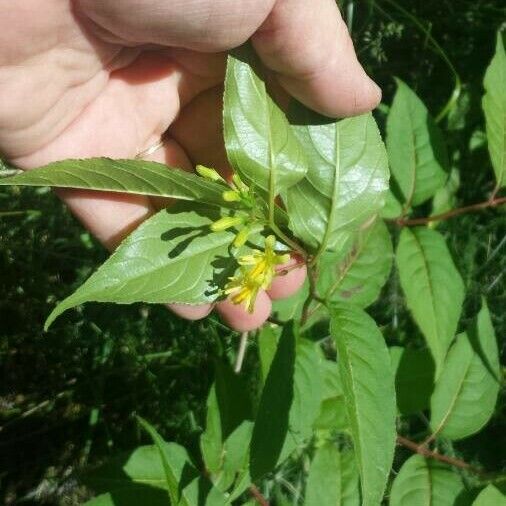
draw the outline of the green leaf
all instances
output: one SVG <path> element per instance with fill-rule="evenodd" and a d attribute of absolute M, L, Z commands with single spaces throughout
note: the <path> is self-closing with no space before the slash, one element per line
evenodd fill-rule
<path fill-rule="evenodd" d="M 136 160 L 114 160 L 106 158 L 93 158 L 80 160 L 68 160 L 56 162 L 32 171 L 28 171 L 12 177 L 0 179 L 0 185 L 47 186 L 65 188 L 73 188 L 114 192 L 140 194 L 161 197 L 168 197 L 222 206 L 228 205 L 222 198 L 224 186 L 180 169 L 168 167 L 162 164 L 153 162 Z"/>
<path fill-rule="evenodd" d="M 431 216 L 444 213 L 454 208 L 456 204 L 456 194 L 460 185 L 460 177 L 458 169 L 453 168 L 446 183 L 442 188 L 438 189 L 433 198 Z M 430 226 L 436 227 L 439 222 L 432 222 Z"/>
<path fill-rule="evenodd" d="M 447 356 L 441 376 L 436 385 L 431 401 L 431 427 L 435 434 L 439 434 L 453 440 L 461 439 L 476 433 L 488 422 L 494 411 L 500 384 L 500 368 L 497 343 L 489 312 L 485 300 L 475 322 L 467 332 L 459 335 Z"/>
<path fill-rule="evenodd" d="M 381 501 L 386 485 L 393 459 L 396 435 L 395 419 L 396 413 L 394 377 L 387 348 L 382 335 L 375 323 L 363 310 L 350 304 L 340 303 L 331 308 L 331 334 L 335 341 L 338 353 L 343 390 L 361 481 L 363 506 L 377 506 Z"/>
<path fill-rule="evenodd" d="M 228 57 L 225 85 L 224 102 L 224 130 L 225 144 L 229 160 L 233 168 L 249 183 L 267 192 L 277 194 L 301 180 L 307 170 L 307 163 L 303 150 L 291 129 L 285 115 L 267 93 L 265 83 L 258 70 L 259 66 L 252 51 L 243 46 Z"/>
<path fill-rule="evenodd" d="M 394 219 L 399 217 L 402 215 L 403 209 L 402 205 L 390 189 L 386 195 L 385 200 L 385 204 L 383 208 L 380 213 L 380 217 L 386 219 Z"/>
<path fill-rule="evenodd" d="M 388 156 L 392 173 L 406 204 L 410 205 L 419 205 L 434 195 L 445 183 L 449 164 L 447 152 L 441 132 L 425 106 L 416 94 L 402 80 L 396 79 L 397 89 L 387 120 L 387 146 Z"/>
<path fill-rule="evenodd" d="M 396 395 L 399 412 L 403 415 L 410 415 L 423 411 L 429 407 L 431 395 L 434 389 L 434 380 L 435 368 L 434 361 L 429 351 L 426 349 L 419 350 L 415 349 L 398 347 L 392 347 L 389 349 L 395 374 Z"/>
<path fill-rule="evenodd" d="M 486 72 L 484 80 L 484 85 L 486 92 L 483 98 L 483 107 L 485 115 L 488 144 L 489 151 L 497 182 L 497 187 L 500 188 L 506 185 L 506 71 L 506 54 L 503 41 L 502 33 L 498 31 L 497 36 L 496 49 L 495 54 Z"/>
<path fill-rule="evenodd" d="M 454 505 L 457 498 L 465 489 L 460 476 L 451 469 L 434 460 L 426 460 L 420 455 L 413 455 L 403 465 L 393 483 L 390 495 L 389 506 L 445 506 Z"/>
<path fill-rule="evenodd" d="M 170 498 L 172 504 L 175 505 L 179 503 L 180 496 L 179 489 L 179 480 L 175 470 L 172 465 L 165 452 L 165 442 L 153 426 L 152 426 L 145 420 L 139 417 L 138 418 L 139 423 L 150 436 L 152 438 L 153 442 L 159 453 L 160 459 L 161 460 L 165 476 L 167 488 Z M 183 506 L 190 506 L 190 504 L 185 500 L 181 500 Z"/>
<path fill-rule="evenodd" d="M 273 360 L 276 353 L 278 342 L 281 332 L 281 327 L 276 327 L 265 325 L 259 331 L 257 339 L 262 381 L 262 385 L 264 385 L 266 380 Z"/>
<path fill-rule="evenodd" d="M 318 284 L 318 291 L 326 299 L 333 302 L 348 301 L 365 308 L 376 300 L 391 271 L 393 256 L 393 248 L 388 229 L 381 220 L 371 226 L 359 232 L 351 247 L 335 253 L 328 252 L 321 256 Z"/>
<path fill-rule="evenodd" d="M 116 457 L 97 469 L 85 475 L 82 480 L 88 487 L 101 494 L 87 504 L 95 506 L 104 506 L 108 505 L 125 506 L 144 504 L 148 505 L 169 504 L 168 486 L 167 479 L 160 451 L 162 451 L 170 472 L 175 482 L 175 488 L 173 492 L 178 505 L 188 505 L 195 506 L 203 503 L 197 501 L 199 496 L 207 506 L 223 506 L 226 502 L 222 494 L 211 486 L 210 482 L 204 477 L 199 475 L 198 471 L 191 462 L 185 449 L 179 445 L 164 442 L 158 438 L 159 446 L 152 445 L 139 447 L 130 454 Z"/>
<path fill-rule="evenodd" d="M 126 238 L 106 262 L 75 292 L 56 307 L 47 319 L 45 327 L 47 329 L 56 317 L 68 309 L 89 301 L 121 303 L 125 304 L 137 302 L 195 304 L 213 302 L 219 295 L 218 289 L 223 286 L 227 277 L 236 266 L 230 258 L 228 248 L 234 236 L 232 232 L 211 232 L 209 226 L 212 221 L 219 217 L 216 210 L 192 203 L 191 210 L 185 205 L 174 206 L 161 211 L 147 220 Z"/>
<path fill-rule="evenodd" d="M 475 500 L 472 506 L 506 506 L 506 496 L 501 493 L 497 488 L 490 484 L 485 488 L 483 489 Z"/>
<path fill-rule="evenodd" d="M 397 251 L 397 262 L 401 285 L 406 297 L 406 303 L 425 338 L 434 358 L 436 366 L 436 378 L 439 376 L 448 348 L 455 335 L 464 297 L 464 285 L 461 277 L 454 264 L 444 239 L 442 235 L 435 231 L 420 227 L 409 229 L 405 227 L 401 233 Z"/>
<path fill-rule="evenodd" d="M 303 339 L 296 339 L 292 324 L 285 325 L 267 376 L 260 400 L 251 442 L 250 459 L 251 478 L 255 481 L 270 472 L 290 454 L 297 447 L 303 445 L 312 434 L 312 426 L 319 412 L 322 390 L 321 362 L 323 358 L 317 344 Z"/>
<path fill-rule="evenodd" d="M 204 462 L 213 482 L 220 490 L 225 491 L 235 482 L 238 474 L 243 474 L 247 469 L 247 458 L 253 423 L 245 420 L 252 418 L 252 411 L 247 384 L 242 377 L 235 374 L 226 360 L 219 360 L 216 365 L 216 377 L 208 398 L 207 422 L 205 431 L 200 438 L 200 444 Z"/>
<path fill-rule="evenodd" d="M 333 430 L 342 431 L 348 428 L 345 403 L 339 367 L 335 362 L 328 360 L 324 360 L 322 364 L 323 381 L 322 400 L 318 417 L 313 424 L 313 428 L 319 430 Z"/>
<path fill-rule="evenodd" d="M 358 473 L 352 452 L 341 453 L 334 444 L 327 443 L 317 450 L 310 466 L 306 489 L 305 506 L 359 506 L 360 500 Z"/>
<path fill-rule="evenodd" d="M 167 506 L 170 504 L 167 492 L 163 490 L 151 489 L 144 487 L 126 487 L 128 488 L 115 490 L 115 491 L 102 494 L 84 503 L 84 506 L 138 506 L 141 504 L 144 506 Z"/>
<path fill-rule="evenodd" d="M 385 148 L 375 121 L 370 114 L 360 116 L 326 124 L 308 124 L 293 127 L 307 155 L 309 162 L 309 169 L 305 178 L 299 183 L 288 190 L 285 200 L 293 233 L 307 245 L 315 249 L 321 246 L 325 249 L 338 250 L 342 245 L 383 207 L 388 184 L 389 173 Z"/>

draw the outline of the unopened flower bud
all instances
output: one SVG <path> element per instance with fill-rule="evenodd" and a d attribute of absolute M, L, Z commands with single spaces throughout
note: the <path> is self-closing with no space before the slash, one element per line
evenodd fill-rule
<path fill-rule="evenodd" d="M 214 181 L 220 181 L 225 182 L 225 181 L 219 173 L 214 169 L 203 166 L 199 164 L 196 168 L 196 172 L 201 176 L 207 179 Z"/>
<path fill-rule="evenodd" d="M 229 228 L 239 225 L 243 223 L 243 218 L 236 216 L 228 216 L 220 219 L 212 223 L 210 227 L 212 231 L 216 232 L 223 231 Z"/>

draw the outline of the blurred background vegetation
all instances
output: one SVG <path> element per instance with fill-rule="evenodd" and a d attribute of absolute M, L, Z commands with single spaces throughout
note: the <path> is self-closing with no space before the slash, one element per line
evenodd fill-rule
<path fill-rule="evenodd" d="M 76 289 L 105 258 L 106 253 L 78 224 L 50 191 L 43 189 L 0 189 L 0 504 L 79 504 L 88 494 L 76 480 L 76 471 L 88 464 L 94 464 L 119 451 L 131 449 L 144 441 L 132 416 L 138 414 L 155 423 L 166 440 L 174 440 L 190 449 L 195 448 L 205 420 L 205 399 L 213 376 L 213 359 L 217 351 L 227 353 L 237 346 L 237 336 L 224 327 L 215 316 L 196 323 L 182 321 L 160 306 L 122 306 L 90 304 L 79 310 L 68 312 L 45 334 L 41 325 L 55 303 Z M 343 13 L 349 24 L 360 58 L 384 90 L 384 104 L 389 104 L 394 91 L 393 75 L 399 77 L 412 86 L 436 117 L 461 83 L 460 98 L 441 122 L 460 181 L 454 200 L 455 207 L 487 200 L 495 184 L 486 149 L 481 101 L 483 73 L 493 54 L 496 30 L 506 21 L 506 7 L 503 0 L 404 0 L 401 4 L 391 0 L 341 2 Z M 455 261 L 468 287 L 461 329 L 478 310 L 481 295 L 487 296 L 504 364 L 506 324 L 506 216 L 503 209 L 466 215 L 441 223 L 438 228 L 446 235 Z M 455 445 L 455 454 L 492 472 L 506 471 L 506 405 L 503 391 L 494 417 L 484 431 Z M 395 273 L 372 311 L 391 345 L 421 335 L 406 313 Z M 286 479 L 296 487 L 300 466 L 287 464 Z M 249 348 L 246 367 L 255 368 L 254 347 Z M 382 125 L 382 108 L 376 116 Z"/>

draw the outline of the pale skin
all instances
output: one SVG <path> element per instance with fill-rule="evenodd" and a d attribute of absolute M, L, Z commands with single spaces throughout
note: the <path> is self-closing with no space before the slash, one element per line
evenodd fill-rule
<path fill-rule="evenodd" d="M 165 131 L 164 147 L 145 158 L 190 170 L 198 163 L 224 171 L 228 169 L 221 129 L 221 98 L 226 51 L 250 39 L 263 63 L 286 92 L 317 111 L 332 117 L 355 115 L 373 109 L 380 101 L 381 91 L 366 74 L 357 59 L 345 25 L 333 0 L 75 0 L 0 0 L 0 154 L 23 169 L 31 169 L 60 159 L 96 157 L 131 158 L 158 142 Z M 108 249 L 113 250 L 126 235 L 164 204 L 149 197 L 70 190 L 57 192 L 74 214 Z M 220 302 L 214 308 L 233 329 L 247 331 L 261 326 L 271 313 L 271 300 L 292 295 L 304 282 L 305 268 L 300 266 L 277 278 L 268 291 L 259 293 L 253 314 L 227 300 Z M 171 309 L 183 318 L 196 319 L 206 316 L 213 309 L 210 305 L 194 306 L 172 305 Z"/>

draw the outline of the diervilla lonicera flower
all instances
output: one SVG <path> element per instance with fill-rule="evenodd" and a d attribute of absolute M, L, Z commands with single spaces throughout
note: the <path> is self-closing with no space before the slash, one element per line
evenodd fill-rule
<path fill-rule="evenodd" d="M 236 304 L 244 303 L 249 312 L 253 312 L 256 298 L 260 289 L 269 289 L 276 274 L 276 267 L 281 264 L 286 263 L 290 258 L 289 254 L 284 254 L 280 255 L 275 252 L 274 248 L 276 241 L 274 236 L 270 235 L 265 240 L 265 246 L 264 251 L 256 250 L 250 255 L 246 255 L 239 258 L 240 269 L 240 273 L 236 276 L 229 278 L 229 282 L 225 287 L 224 293 L 228 295 L 232 295 L 231 300 Z"/>

